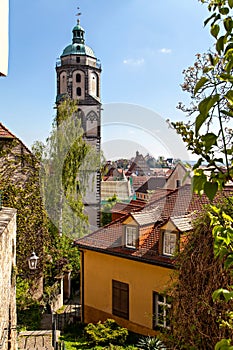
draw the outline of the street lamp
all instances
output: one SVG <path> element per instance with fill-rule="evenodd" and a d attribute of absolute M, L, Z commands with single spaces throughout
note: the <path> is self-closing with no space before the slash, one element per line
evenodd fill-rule
<path fill-rule="evenodd" d="M 39 257 L 38 259 L 38 255 L 37 257 L 34 251 L 31 256 L 28 260 L 29 268 L 30 270 L 34 270 L 37 268 L 37 264 Z"/>

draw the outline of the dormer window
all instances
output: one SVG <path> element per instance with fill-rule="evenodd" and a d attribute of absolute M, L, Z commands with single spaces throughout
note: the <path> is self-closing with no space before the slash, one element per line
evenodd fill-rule
<path fill-rule="evenodd" d="M 126 247 L 128 248 L 132 248 L 136 249 L 137 245 L 137 228 L 132 226 L 126 226 L 125 233 L 125 237 Z"/>
<path fill-rule="evenodd" d="M 177 237 L 176 233 L 168 232 L 164 232 L 163 237 L 163 254 L 166 255 L 170 256 L 174 255 L 176 248 L 176 241 Z"/>

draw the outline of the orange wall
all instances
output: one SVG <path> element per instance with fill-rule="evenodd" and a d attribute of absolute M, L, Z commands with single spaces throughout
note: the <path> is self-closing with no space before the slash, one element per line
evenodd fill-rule
<path fill-rule="evenodd" d="M 112 279 L 127 283 L 129 284 L 129 321 L 123 321 L 122 325 L 134 331 L 140 332 L 140 326 L 142 333 L 146 333 L 144 329 L 152 329 L 152 291 L 162 292 L 168 285 L 173 270 L 157 266 L 122 258 L 87 250 L 84 250 L 84 306 L 84 322 L 95 322 L 112 314 Z"/>

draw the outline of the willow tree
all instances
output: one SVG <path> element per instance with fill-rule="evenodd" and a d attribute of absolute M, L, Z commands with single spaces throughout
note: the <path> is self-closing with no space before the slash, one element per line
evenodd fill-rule
<path fill-rule="evenodd" d="M 87 187 L 90 185 L 90 177 L 95 173 L 99 163 L 100 156 L 96 149 L 86 142 L 83 136 L 83 130 L 81 126 L 81 121 L 77 116 L 78 107 L 76 102 L 70 99 L 66 99 L 57 106 L 57 114 L 53 122 L 52 130 L 45 145 L 38 144 L 34 147 L 34 151 L 42 152 L 41 185 L 46 210 L 51 221 L 58 230 L 60 235 L 64 234 L 71 237 L 78 237 L 87 232 L 88 224 L 87 217 L 84 212 L 83 198 L 85 197 Z"/>

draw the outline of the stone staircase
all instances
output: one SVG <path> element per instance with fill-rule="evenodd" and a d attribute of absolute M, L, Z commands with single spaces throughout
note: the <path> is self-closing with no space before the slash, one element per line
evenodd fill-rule
<path fill-rule="evenodd" d="M 18 350 L 54 350 L 54 349 L 52 345 L 52 331 L 45 331 L 42 330 L 38 331 L 30 331 L 20 332 L 18 338 Z"/>

